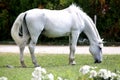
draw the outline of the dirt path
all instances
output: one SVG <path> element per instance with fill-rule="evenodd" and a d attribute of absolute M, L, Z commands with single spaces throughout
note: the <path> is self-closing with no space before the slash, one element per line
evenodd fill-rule
<path fill-rule="evenodd" d="M 68 54 L 69 52 L 69 46 L 45 46 L 41 45 L 43 46 L 36 46 L 35 53 L 41 53 L 44 54 L 42 53 L 47 54 Z M 19 49 L 18 46 L 14 45 L 0 45 L 0 52 L 5 53 L 9 52 L 10 53 L 19 53 Z M 116 47 L 104 47 L 103 50 L 103 54 L 120 54 L 120 46 Z M 77 46 L 76 50 L 76 54 L 89 54 L 89 46 Z M 25 49 L 25 53 L 29 53 L 29 51 L 27 47 Z"/>

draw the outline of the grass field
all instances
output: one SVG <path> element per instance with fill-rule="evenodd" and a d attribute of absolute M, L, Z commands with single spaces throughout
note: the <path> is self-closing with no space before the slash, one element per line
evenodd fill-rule
<path fill-rule="evenodd" d="M 39 62 L 40 66 L 46 69 L 48 73 L 52 73 L 55 77 L 55 79 L 59 76 L 64 77 L 62 78 L 66 78 L 70 80 L 77 80 L 78 76 L 80 75 L 79 70 L 79 68 L 83 66 L 84 65 L 97 66 L 99 68 L 103 68 L 108 69 L 114 72 L 117 70 L 119 70 L 120 72 L 120 55 L 104 55 L 103 58 L 103 62 L 100 64 L 94 64 L 93 61 L 94 63 L 92 56 L 90 55 L 82 55 L 76 54 L 76 58 L 75 59 L 77 64 L 73 66 L 69 65 L 68 64 L 68 55 L 66 54 L 37 54 L 36 57 L 37 55 L 38 64 Z M 18 54 L 6 53 L 0 53 L 0 77 L 3 76 L 7 77 L 8 79 L 9 80 L 31 80 L 32 75 L 30 74 L 34 71 L 34 67 L 31 61 L 31 58 L 29 54 L 25 54 L 25 62 L 27 66 L 27 68 L 21 68 L 20 65 L 19 60 L 19 56 Z M 14 66 L 14 68 L 8 68 L 5 66 L 10 65 Z"/>

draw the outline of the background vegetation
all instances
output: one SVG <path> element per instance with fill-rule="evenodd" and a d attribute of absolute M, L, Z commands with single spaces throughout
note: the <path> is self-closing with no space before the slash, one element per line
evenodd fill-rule
<path fill-rule="evenodd" d="M 62 9 L 68 7 L 70 4 L 75 3 L 83 8 L 83 9 L 93 20 L 95 13 L 97 16 L 97 27 L 101 36 L 101 37 L 105 39 L 105 41 L 114 42 L 120 42 L 120 10 L 120 0 L 0 0 L 0 41 L 10 41 L 12 40 L 10 35 L 10 31 L 13 23 L 15 19 L 18 15 L 18 14 L 22 12 L 30 9 L 39 7 L 39 8 L 56 9 Z M 54 39 L 49 39 L 43 36 L 41 36 L 39 40 L 41 40 L 38 42 L 45 42 L 54 41 Z M 65 41 L 69 38 L 66 37 L 63 37 L 62 39 L 61 37 L 62 42 L 67 42 Z M 86 36 L 82 35 L 83 38 Z M 59 42 L 58 40 L 57 42 Z"/>

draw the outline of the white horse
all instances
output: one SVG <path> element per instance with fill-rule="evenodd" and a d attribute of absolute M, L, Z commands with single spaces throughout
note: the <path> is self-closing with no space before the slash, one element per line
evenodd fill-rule
<path fill-rule="evenodd" d="M 39 9 L 32 9 L 22 13 L 18 16 L 13 25 L 11 31 L 12 38 L 13 38 L 18 46 L 19 46 L 20 50 L 20 60 L 22 67 L 23 67 L 27 66 L 24 63 L 23 52 L 26 45 L 29 44 L 29 48 L 31 55 L 32 61 L 35 67 L 38 66 L 39 66 L 34 55 L 34 51 L 38 38 L 40 34 L 44 34 L 45 36 L 55 38 L 53 37 L 69 36 L 70 51 L 69 58 L 69 64 L 73 65 L 76 64 L 74 58 L 75 60 L 74 52 L 75 54 L 75 50 L 77 43 L 77 41 L 79 36 L 82 31 L 86 34 L 90 42 L 90 47 L 89 49 L 94 58 L 96 64 L 97 63 L 101 63 L 102 59 L 102 49 L 103 45 L 102 40 L 100 37 L 95 25 L 90 17 L 77 6 L 74 3 L 67 8 L 62 10 L 57 10 Z"/>

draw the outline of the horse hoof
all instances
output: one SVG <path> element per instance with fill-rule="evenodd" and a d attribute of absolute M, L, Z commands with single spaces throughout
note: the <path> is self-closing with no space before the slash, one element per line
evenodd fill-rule
<path fill-rule="evenodd" d="M 26 68 L 27 66 L 26 65 L 22 65 L 22 68 Z"/>
<path fill-rule="evenodd" d="M 76 63 L 77 62 L 73 61 L 68 64 L 72 65 L 76 65 Z"/>
<path fill-rule="evenodd" d="M 35 65 L 34 67 L 41 67 L 39 65 Z"/>

